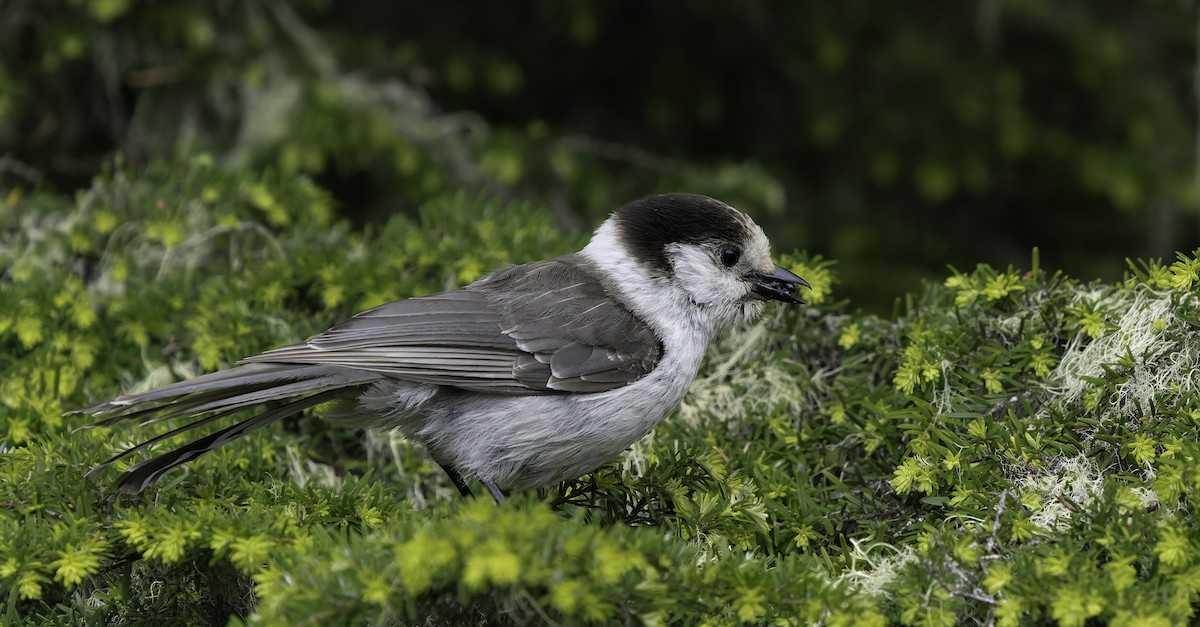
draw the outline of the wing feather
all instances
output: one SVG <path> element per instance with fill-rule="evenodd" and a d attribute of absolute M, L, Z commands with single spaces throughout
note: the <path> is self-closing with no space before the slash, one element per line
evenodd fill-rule
<path fill-rule="evenodd" d="M 575 254 L 553 260 L 509 268 L 462 290 L 393 302 L 366 311 L 298 344 L 279 348 L 242 360 L 246 363 L 273 363 L 333 365 L 364 370 L 401 379 L 501 394 L 541 394 L 559 392 L 598 392 L 625 386 L 652 371 L 661 357 L 662 345 L 651 329 L 614 298 L 590 264 Z"/>

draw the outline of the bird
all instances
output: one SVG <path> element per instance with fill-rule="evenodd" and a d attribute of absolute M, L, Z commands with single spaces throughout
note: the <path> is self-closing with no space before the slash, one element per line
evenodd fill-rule
<path fill-rule="evenodd" d="M 400 432 L 423 447 L 464 497 L 473 496 L 468 481 L 479 481 L 499 504 L 508 494 L 577 478 L 610 461 L 662 421 L 682 401 L 712 340 L 761 316 L 768 301 L 803 305 L 797 289 L 809 283 L 771 260 L 769 239 L 751 217 L 715 198 L 689 193 L 666 193 L 630 201 L 604 220 L 581 251 L 551 259 L 503 268 L 461 289 L 395 301 L 359 313 L 304 341 L 249 356 L 226 369 L 75 410 L 98 420 L 86 429 L 136 419 L 144 425 L 179 418 L 194 420 L 121 452 L 93 469 L 90 475 L 173 436 L 266 404 L 262 412 L 170 451 L 132 464 L 116 486 L 121 493 L 139 493 L 157 482 L 164 474 L 237 438 L 316 406 L 332 421 Z"/>

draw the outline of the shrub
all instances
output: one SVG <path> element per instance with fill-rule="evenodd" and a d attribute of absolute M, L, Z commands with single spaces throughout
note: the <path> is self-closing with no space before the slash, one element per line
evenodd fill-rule
<path fill-rule="evenodd" d="M 1200 485 L 1198 254 L 1131 262 L 1125 280 L 1114 284 L 1084 283 L 1038 267 L 958 271 L 903 303 L 892 317 L 861 314 L 837 298 L 837 264 L 802 252 L 783 256 L 784 263 L 814 283 L 810 306 L 781 309 L 715 348 L 679 412 L 624 455 L 584 478 L 496 504 L 460 500 L 435 466 L 401 440 L 383 433 L 360 436 L 307 416 L 236 441 L 136 497 L 111 495 L 110 476 L 84 477 L 88 468 L 169 425 L 74 431 L 86 421 L 62 410 L 229 364 L 241 356 L 304 337 L 359 309 L 462 284 L 497 266 L 577 250 L 586 234 L 561 232 L 542 208 L 463 191 L 432 195 L 414 218 L 397 216 L 380 228 L 358 231 L 331 216 L 329 195 L 304 178 L 216 168 L 203 156 L 131 169 L 118 163 L 75 198 L 12 191 L 0 206 L 0 580 L 6 624 L 144 622 L 146 615 L 190 623 L 430 623 L 873 624 L 1084 622 L 1171 624 L 1189 621 L 1197 600 L 1200 553 L 1190 494 Z"/>

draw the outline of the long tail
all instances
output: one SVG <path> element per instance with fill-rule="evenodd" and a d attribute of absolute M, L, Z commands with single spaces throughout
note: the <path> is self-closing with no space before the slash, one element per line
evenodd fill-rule
<path fill-rule="evenodd" d="M 254 363 L 160 387 L 147 392 L 122 396 L 107 402 L 69 412 L 69 414 L 89 414 L 103 419 L 84 428 L 107 426 L 126 420 L 142 420 L 142 426 L 177 417 L 190 417 L 196 420 L 123 451 L 93 469 L 88 475 L 97 473 L 115 462 L 170 437 L 226 417 L 243 409 L 274 401 L 288 402 L 168 452 L 132 465 L 118 485 L 121 491 L 136 493 L 152 485 L 167 472 L 237 438 L 316 405 L 345 396 L 351 390 L 378 380 L 380 374 L 336 366 Z"/>

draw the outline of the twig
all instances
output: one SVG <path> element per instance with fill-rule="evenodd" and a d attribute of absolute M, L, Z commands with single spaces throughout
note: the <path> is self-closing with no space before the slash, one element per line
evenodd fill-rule
<path fill-rule="evenodd" d="M 944 565 L 957 580 L 963 582 L 964 586 L 951 586 L 937 571 L 937 566 L 931 573 L 932 578 L 948 593 L 952 596 L 957 596 L 993 605 L 997 603 L 995 596 L 986 593 L 972 582 L 971 578 L 958 567 L 953 556 L 942 541 L 938 538 L 937 543 L 946 558 Z M 970 585 L 970 589 L 965 588 L 964 585 Z"/>
<path fill-rule="evenodd" d="M 40 180 L 41 176 L 39 171 L 35 168 L 7 154 L 0 156 L 0 174 L 12 174 L 24 179 L 32 184 L 37 184 Z"/>
<path fill-rule="evenodd" d="M 670 172 L 677 169 L 676 164 L 669 159 L 649 152 L 635 146 L 631 146 L 613 142 L 608 142 L 584 136 L 572 136 L 565 139 L 564 143 L 569 147 L 607 159 L 615 161 L 624 161 L 646 169 L 662 172 Z"/>
<path fill-rule="evenodd" d="M 1033 392 L 1030 390 L 1026 390 L 1018 394 L 1012 396 L 991 408 L 983 414 L 983 417 L 993 418 L 1000 413 L 1017 404 L 1024 400 L 1025 401 L 1032 400 Z"/>
<path fill-rule="evenodd" d="M 988 540 L 988 550 L 994 552 L 999 550 L 999 545 L 998 534 L 1002 517 L 1006 509 L 1006 502 L 1010 494 L 1007 490 L 1002 490 L 999 501 L 997 505 L 992 527 Z"/>

